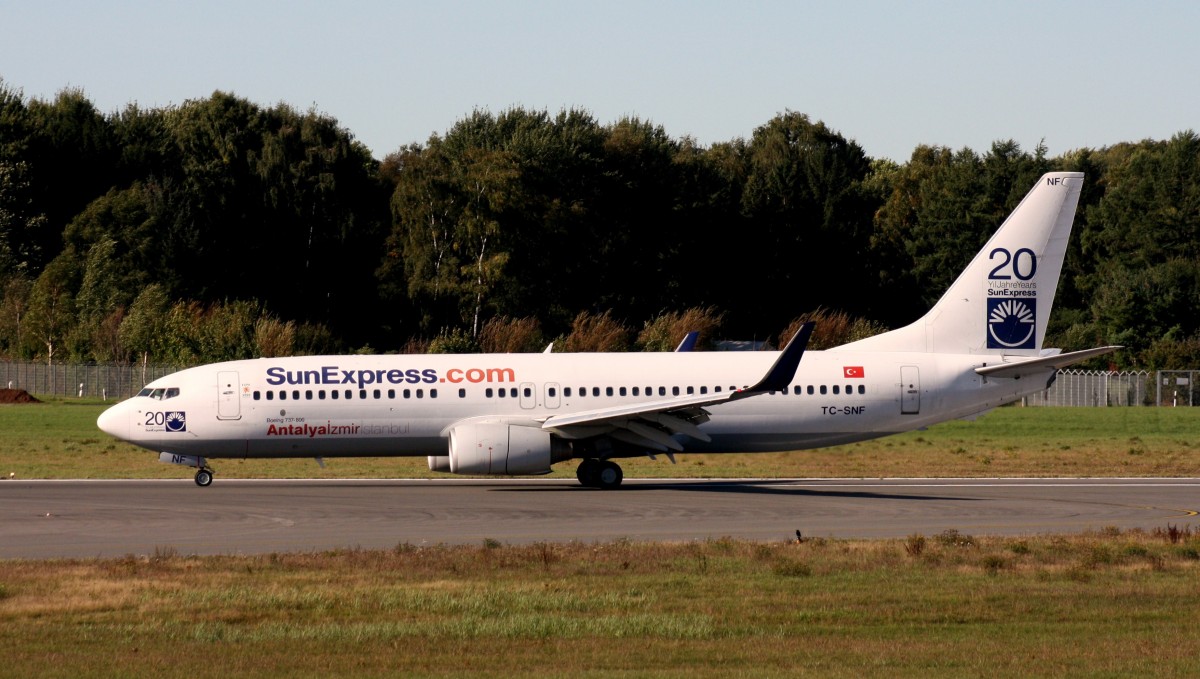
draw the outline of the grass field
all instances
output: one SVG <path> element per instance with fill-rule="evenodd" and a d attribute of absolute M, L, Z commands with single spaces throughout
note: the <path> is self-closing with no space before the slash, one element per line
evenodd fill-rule
<path fill-rule="evenodd" d="M 1125 533 L 1110 530 L 1081 536 L 1011 539 L 979 538 L 954 532 L 884 541 L 813 540 L 802 543 L 753 543 L 722 539 L 680 544 L 605 543 L 418 547 L 402 544 L 389 551 L 195 558 L 163 553 L 147 558 L 45 562 L 0 561 L 0 677 L 449 676 L 833 676 L 961 677 L 966 676 L 1195 676 L 1200 673 L 1200 638 L 1193 626 L 1200 604 L 1200 538 L 1165 530 Z"/>
<path fill-rule="evenodd" d="M 621 461 L 628 477 L 854 477 L 1141 476 L 1200 476 L 1200 408 L 1006 408 L 997 409 L 975 421 L 951 421 L 922 431 L 839 447 L 789 453 L 726 455 L 679 455 L 675 466 L 660 456 L 658 460 L 638 459 Z M 112 439 L 95 428 L 95 419 L 104 408 L 102 404 L 59 401 L 40 404 L 0 406 L 0 478 L 184 478 L 192 476 L 188 469 L 159 463 L 155 454 Z M 323 470 L 312 460 L 213 460 L 219 478 L 399 478 L 432 476 L 422 458 L 330 458 Z M 556 467 L 555 476 L 574 476 L 574 463 Z"/>
<path fill-rule="evenodd" d="M 0 677 L 455 676 L 796 676 L 1200 676 L 1200 637 L 1193 629 L 1200 606 L 1200 535 L 1163 526 L 1144 531 L 1008 538 L 946 533 L 895 540 L 824 540 L 766 543 L 720 539 L 701 542 L 503 545 L 491 540 L 465 547 L 397 545 L 393 550 L 182 558 L 166 547 L 151 557 L 38 561 L 0 560 Z M 931 429 L 839 448 L 770 455 L 684 455 L 677 466 L 642 459 L 622 462 L 629 476 L 737 477 L 1022 476 L 1198 476 L 1200 409 L 1092 409 L 1004 408 L 973 422 L 950 422 Z M 138 478 L 191 476 L 188 470 L 158 463 L 155 454 L 114 441 L 94 428 L 102 404 L 58 403 L 0 407 L 0 476 L 22 478 Z M 331 459 L 324 471 L 311 461 L 215 461 L 221 477 L 429 477 L 422 459 Z"/>

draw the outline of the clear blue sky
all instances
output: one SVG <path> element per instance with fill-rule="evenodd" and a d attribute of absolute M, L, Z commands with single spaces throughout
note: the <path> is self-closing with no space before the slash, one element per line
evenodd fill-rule
<path fill-rule="evenodd" d="M 660 125 L 673 137 L 691 136 L 704 145 L 744 137 L 784 109 L 806 113 L 861 144 L 869 156 L 906 160 L 919 143 L 986 151 L 995 139 L 1014 139 L 1030 151 L 1043 138 L 1051 155 L 1200 128 L 1200 3 L 1194 2 L 714 2 L 587 2 L 515 0 L 508 2 L 370 2 L 113 0 L 109 2 L 7 0 L 0 5 L 0 78 L 30 98 L 52 98 L 65 87 L 80 88 L 103 112 L 114 112 L 133 102 L 145 108 L 164 107 L 224 90 L 266 106 L 281 102 L 331 115 L 379 157 L 447 129 L 476 107 L 498 112 L 515 105 L 554 112 L 571 107 L 586 109 L 604 124 L 632 114 Z"/>

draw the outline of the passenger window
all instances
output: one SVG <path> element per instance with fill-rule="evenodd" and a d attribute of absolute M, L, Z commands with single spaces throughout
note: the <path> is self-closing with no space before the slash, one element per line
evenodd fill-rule
<path fill-rule="evenodd" d="M 606 392 L 606 396 L 610 396 L 610 397 L 614 395 L 614 392 L 613 387 L 609 386 L 610 387 L 606 387 L 605 394 Z"/>
<path fill-rule="evenodd" d="M 524 387 L 523 390 L 524 395 L 526 398 L 531 397 L 532 393 L 532 389 L 528 387 Z"/>
<path fill-rule="evenodd" d="M 485 397 L 489 398 L 493 398 L 494 394 L 492 387 L 485 390 Z M 405 398 L 408 398 L 407 390 L 405 390 Z"/>
<path fill-rule="evenodd" d="M 339 392 L 336 390 L 331 390 L 330 395 L 331 399 L 334 400 L 338 400 L 339 396 Z"/>
<path fill-rule="evenodd" d="M 825 385 L 821 385 L 819 390 L 821 395 L 825 395 L 827 392 L 827 386 Z"/>
<path fill-rule="evenodd" d="M 419 399 L 424 397 L 424 390 L 422 389 L 417 389 L 416 392 L 416 397 Z"/>
<path fill-rule="evenodd" d="M 367 399 L 367 390 L 363 389 L 359 389 L 359 398 L 363 400 Z"/>
<path fill-rule="evenodd" d="M 592 390 L 592 394 L 595 398 L 600 396 L 600 391 L 599 387 L 593 387 Z"/>
<path fill-rule="evenodd" d="M 814 393 L 814 386 L 812 385 L 808 385 L 806 389 L 807 394 L 809 395 L 813 395 Z"/>
<path fill-rule="evenodd" d="M 865 386 L 863 385 L 859 385 L 858 388 L 858 393 L 861 394 L 865 394 Z"/>
<path fill-rule="evenodd" d="M 693 386 L 688 386 L 687 388 L 687 392 L 685 392 L 689 395 L 695 394 L 695 390 Z"/>
<path fill-rule="evenodd" d="M 348 389 L 346 389 L 344 395 L 345 399 L 348 400 L 352 399 L 353 395 L 353 394 L 352 390 Z"/>
<path fill-rule="evenodd" d="M 556 392 L 557 390 L 553 387 L 549 387 L 548 389 L 548 393 L 549 397 L 553 398 L 556 396 Z"/>
<path fill-rule="evenodd" d="M 257 390 L 256 389 L 253 393 L 252 399 L 256 401 L 260 400 L 261 394 L 261 392 Z"/>
<path fill-rule="evenodd" d="M 266 399 L 269 400 L 274 400 L 274 395 L 273 391 L 267 391 L 266 394 Z"/>
<path fill-rule="evenodd" d="M 374 391 L 373 389 L 373 398 L 377 400 L 381 398 L 381 392 L 379 389 L 375 389 Z"/>
<path fill-rule="evenodd" d="M 389 389 L 387 393 L 387 398 L 393 401 L 396 397 L 396 391 L 393 389 Z"/>
<path fill-rule="evenodd" d="M 318 399 L 321 400 L 325 400 L 326 398 L 326 391 L 324 390 L 320 390 L 316 393 L 318 394 Z"/>
<path fill-rule="evenodd" d="M 572 393 L 571 392 L 571 388 L 569 387 L 565 387 L 563 391 L 564 393 L 564 397 L 571 397 Z"/>
<path fill-rule="evenodd" d="M 465 398 L 466 396 L 466 392 L 465 388 L 460 388 L 458 391 L 459 398 Z"/>
<path fill-rule="evenodd" d="M 639 387 L 635 386 L 633 387 L 632 388 L 632 395 L 635 396 L 639 396 L 640 392 Z"/>
<path fill-rule="evenodd" d="M 411 398 L 411 390 L 409 389 L 404 389 L 402 393 L 404 399 L 408 399 Z"/>
<path fill-rule="evenodd" d="M 305 395 L 305 399 L 308 400 L 312 400 L 313 398 L 313 392 L 310 390 L 306 390 Z"/>
<path fill-rule="evenodd" d="M 678 386 L 673 386 L 672 389 L 672 394 L 673 396 L 677 396 L 680 394 L 680 390 Z"/>
<path fill-rule="evenodd" d="M 840 393 L 839 386 L 837 385 L 833 385 L 832 390 L 832 391 L 834 395 L 838 395 Z"/>
<path fill-rule="evenodd" d="M 658 389 L 658 393 L 661 397 L 666 395 L 666 390 L 665 386 L 660 386 Z"/>
<path fill-rule="evenodd" d="M 702 385 L 700 388 L 700 394 L 706 394 L 708 393 L 708 389 L 706 385 Z"/>
<path fill-rule="evenodd" d="M 280 391 L 279 398 L 281 400 L 287 400 L 287 392 L 283 390 Z"/>
<path fill-rule="evenodd" d="M 431 388 L 429 394 L 430 398 L 437 398 L 438 394 L 438 390 L 435 388 Z"/>

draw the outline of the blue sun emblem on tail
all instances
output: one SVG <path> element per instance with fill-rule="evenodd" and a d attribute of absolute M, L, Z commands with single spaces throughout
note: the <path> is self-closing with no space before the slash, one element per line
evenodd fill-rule
<path fill-rule="evenodd" d="M 1035 349 L 1036 321 L 1036 299 L 1021 299 L 989 298 L 987 306 L 988 348 L 997 349 Z"/>
<path fill-rule="evenodd" d="M 173 411 L 165 413 L 165 428 L 167 432 L 186 432 L 186 416 L 184 411 Z"/>

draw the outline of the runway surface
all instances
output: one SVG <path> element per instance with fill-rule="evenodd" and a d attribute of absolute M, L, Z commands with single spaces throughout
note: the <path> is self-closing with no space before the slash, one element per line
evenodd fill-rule
<path fill-rule="evenodd" d="M 1123 529 L 1187 526 L 1200 531 L 1200 479 L 1191 479 L 629 480 L 616 492 L 587 489 L 568 479 L 502 480 L 294 480 L 264 481 L 219 479 L 209 488 L 198 488 L 190 481 L 0 481 L 0 558 L 37 558 L 142 555 L 170 549 L 181 555 L 248 554 L 352 548 L 392 548 L 399 544 L 478 544 L 487 538 L 508 544 L 543 541 L 692 540 L 726 536 L 755 540 L 793 540 L 797 530 L 810 537 L 902 537 L 916 533 L 934 535 L 950 528 L 976 535 L 1021 535 L 1076 532 L 1113 526 Z"/>

